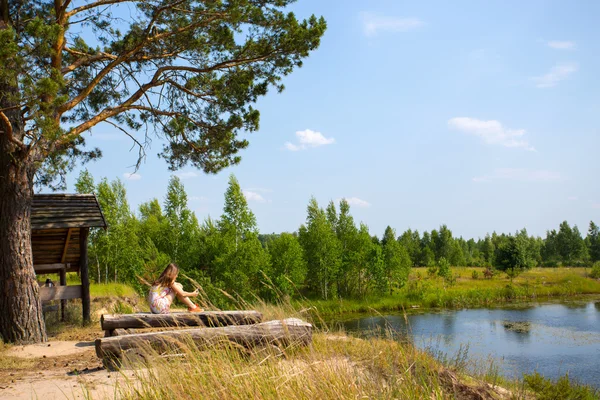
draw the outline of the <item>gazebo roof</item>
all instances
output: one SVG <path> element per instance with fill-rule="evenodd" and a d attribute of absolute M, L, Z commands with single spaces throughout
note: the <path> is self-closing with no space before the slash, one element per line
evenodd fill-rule
<path fill-rule="evenodd" d="M 75 228 L 107 227 L 107 225 L 95 194 L 36 194 L 33 198 L 31 213 L 31 230 Z"/>

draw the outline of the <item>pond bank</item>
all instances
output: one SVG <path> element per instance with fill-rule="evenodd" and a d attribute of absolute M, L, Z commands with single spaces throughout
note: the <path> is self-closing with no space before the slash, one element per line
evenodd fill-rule
<path fill-rule="evenodd" d="M 425 311 L 439 309 L 485 308 L 554 300 L 567 300 L 590 296 L 600 297 L 600 281 L 587 277 L 587 271 L 582 268 L 535 268 L 522 274 L 512 282 L 504 276 L 496 276 L 491 279 L 472 279 L 473 272 L 479 268 L 452 268 L 452 272 L 456 278 L 456 283 L 452 286 L 447 285 L 440 277 L 425 277 L 426 271 L 421 269 L 413 269 L 408 283 L 391 296 L 374 296 L 361 299 L 310 300 L 297 302 L 296 307 L 311 307 L 319 317 L 326 319 L 335 316 L 362 313 L 385 312 L 410 312 L 414 310 Z"/>

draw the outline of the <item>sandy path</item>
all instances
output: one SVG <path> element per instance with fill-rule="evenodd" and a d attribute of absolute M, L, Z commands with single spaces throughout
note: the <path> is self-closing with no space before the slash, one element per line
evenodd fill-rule
<path fill-rule="evenodd" d="M 54 341 L 44 344 L 21 346 L 14 346 L 0 356 L 26 360 L 31 364 L 31 368 L 0 371 L 0 399 L 40 399 L 44 400 L 73 399 L 97 399 L 116 398 L 115 389 L 118 381 L 125 379 L 127 372 L 120 373 L 110 372 L 104 369 L 94 351 L 93 342 L 61 341 Z"/>

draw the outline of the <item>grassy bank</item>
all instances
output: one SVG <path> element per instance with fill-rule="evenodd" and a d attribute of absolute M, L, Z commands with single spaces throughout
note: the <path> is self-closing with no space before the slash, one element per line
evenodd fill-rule
<path fill-rule="evenodd" d="M 357 299 L 331 300 L 326 301 L 318 300 L 310 301 L 310 305 L 319 311 L 320 316 L 339 315 L 349 313 L 362 313 L 376 311 L 398 311 L 416 309 L 489 307 L 521 302 L 545 300 L 555 298 L 568 298 L 580 295 L 600 294 L 600 280 L 591 279 L 587 275 L 588 270 L 581 268 L 535 268 L 520 275 L 512 281 L 504 274 L 497 274 L 490 279 L 483 279 L 483 269 L 455 267 L 451 269 L 456 282 L 451 284 L 439 277 L 429 277 L 426 269 L 412 269 L 408 284 L 392 295 Z M 306 302 L 299 302 L 298 306 L 308 305 Z M 474 278 L 474 271 L 476 271 L 478 278 Z"/>
<path fill-rule="evenodd" d="M 126 379 L 116 390 L 117 397 L 127 399 L 189 398 L 215 399 L 361 399 L 518 399 L 551 398 L 559 392 L 560 398 L 579 399 L 597 399 L 598 394 L 594 389 L 574 383 L 565 376 L 555 383 L 536 374 L 517 380 L 507 380 L 499 376 L 497 367 L 491 362 L 471 361 L 466 351 L 441 360 L 407 342 L 401 340 L 390 330 L 385 337 L 363 339 L 348 336 L 342 331 L 315 328 L 312 345 L 307 347 L 293 345 L 278 351 L 272 347 L 245 349 L 237 345 L 220 343 L 207 350 L 199 350 L 192 345 L 180 346 L 174 351 L 179 356 L 166 358 L 146 349 L 140 359 L 139 353 L 127 362 L 123 375 Z M 263 312 L 266 320 L 285 317 L 296 317 L 311 320 L 304 310 L 298 310 L 289 304 L 271 305 L 260 303 L 254 307 Z"/>
<path fill-rule="evenodd" d="M 456 369 L 444 367 L 430 356 L 408 345 L 391 340 L 379 339 L 364 340 L 337 335 L 328 335 L 316 333 L 311 347 L 288 347 L 282 355 L 269 349 L 258 349 L 248 352 L 232 346 L 225 345 L 206 351 L 198 351 L 192 345 L 178 352 L 186 356 L 158 362 L 155 357 L 146 357 L 147 361 L 135 366 L 134 377 L 118 388 L 119 397 L 126 399 L 191 398 L 214 399 L 318 399 L 397 398 L 405 399 L 458 398 L 510 398 L 507 390 L 495 389 L 484 380 L 469 378 Z M 131 370 L 127 370 L 126 376 L 131 376 Z"/>
<path fill-rule="evenodd" d="M 307 347 L 291 346 L 281 351 L 269 347 L 249 350 L 228 344 L 218 344 L 208 350 L 199 350 L 192 346 L 177 349 L 175 358 L 155 354 L 148 348 L 142 359 L 136 358 L 129 361 L 114 392 L 114 398 L 137 399 L 180 398 L 227 399 L 231 398 L 290 399 L 335 399 L 378 398 L 425 399 L 472 399 L 554 398 L 553 394 L 562 393 L 560 398 L 597 399 L 597 392 L 587 387 L 575 385 L 566 377 L 554 383 L 534 374 L 519 381 L 509 381 L 502 378 L 493 364 L 471 361 L 466 353 L 450 357 L 442 357 L 442 361 L 408 343 L 397 340 L 393 332 L 388 332 L 387 337 L 363 339 L 348 336 L 343 332 L 325 328 L 315 329 L 312 346 Z M 314 323 L 321 317 L 310 304 L 283 304 L 275 305 L 258 302 L 251 304 L 240 304 L 238 308 L 255 308 L 262 312 L 266 320 L 288 317 L 298 317 Z M 66 340 L 91 340 L 103 335 L 98 322 L 94 321 L 91 326 L 83 327 L 55 322 L 53 339 Z M 93 312 L 108 307 L 122 307 L 113 302 L 120 289 L 125 298 L 130 290 L 123 286 L 99 285 L 93 289 Z M 31 370 L 43 361 L 31 361 L 9 360 L 10 372 Z M 456 290 L 465 285 L 471 270 L 458 269 L 453 272 L 461 275 L 455 286 L 446 290 Z M 571 275 L 559 269 L 551 278 L 555 286 Z M 492 280 L 477 282 L 482 285 L 507 284 L 502 278 L 497 277 Z M 515 281 L 512 285 L 523 284 L 525 276 Z M 551 279 L 540 274 L 539 279 L 545 282 Z M 73 303 L 75 317 L 81 311 Z M 431 285 L 444 285 L 436 280 L 432 280 Z M 528 278 L 536 276 L 535 271 Z"/>

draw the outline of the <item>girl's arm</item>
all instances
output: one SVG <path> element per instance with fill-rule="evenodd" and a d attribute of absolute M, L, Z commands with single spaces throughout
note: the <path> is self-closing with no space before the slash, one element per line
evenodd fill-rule
<path fill-rule="evenodd" d="M 173 282 L 172 288 L 176 294 L 186 297 L 194 297 L 198 295 L 198 289 L 193 292 L 188 292 L 184 291 L 181 284 L 177 282 Z"/>

